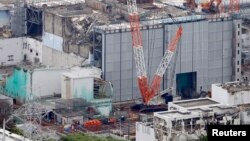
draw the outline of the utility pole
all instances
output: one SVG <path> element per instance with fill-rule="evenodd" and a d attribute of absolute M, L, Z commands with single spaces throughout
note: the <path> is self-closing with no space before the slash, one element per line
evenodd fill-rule
<path fill-rule="evenodd" d="M 3 121 L 3 141 L 5 141 L 5 118 Z"/>

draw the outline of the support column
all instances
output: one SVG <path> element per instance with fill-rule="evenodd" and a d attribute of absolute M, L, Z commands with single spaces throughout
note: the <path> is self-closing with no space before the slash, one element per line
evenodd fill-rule
<path fill-rule="evenodd" d="M 234 68 L 233 75 L 233 80 L 237 81 L 241 81 L 241 58 L 242 42 L 241 38 L 242 34 L 241 30 L 242 24 L 242 20 L 240 19 L 238 20 L 234 20 L 233 23 L 233 70 Z"/>

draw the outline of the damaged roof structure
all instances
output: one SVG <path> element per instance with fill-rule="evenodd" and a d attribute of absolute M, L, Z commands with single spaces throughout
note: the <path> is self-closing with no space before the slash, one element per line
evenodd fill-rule
<path fill-rule="evenodd" d="M 85 58 L 89 58 L 89 54 L 93 54 L 94 46 L 101 42 L 98 34 L 94 31 L 94 27 L 101 26 L 105 26 L 117 24 L 119 27 L 124 26 L 124 23 L 128 23 L 128 19 L 127 6 L 123 3 L 119 2 L 115 0 L 104 0 L 100 1 L 96 0 L 85 0 L 85 3 L 77 1 L 70 3 L 63 4 L 63 3 L 56 2 L 52 4 L 52 2 L 43 4 L 41 3 L 30 4 L 30 9 L 32 12 L 33 7 L 38 8 L 44 12 L 43 29 L 44 32 L 42 36 L 44 44 L 45 45 L 54 49 L 68 53 L 73 53 L 80 56 Z M 172 6 L 156 5 L 150 4 L 154 7 L 151 9 L 138 8 L 141 20 L 148 21 L 154 19 L 163 19 L 170 16 L 183 16 L 188 14 L 187 11 L 176 8 Z"/>

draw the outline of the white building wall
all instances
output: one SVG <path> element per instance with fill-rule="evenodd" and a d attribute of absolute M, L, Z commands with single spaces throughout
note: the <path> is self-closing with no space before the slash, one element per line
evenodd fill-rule
<path fill-rule="evenodd" d="M 62 124 L 64 125 L 69 124 L 73 124 L 74 122 L 72 121 L 76 120 L 74 121 L 79 121 L 81 125 L 83 122 L 83 116 L 77 116 L 75 117 L 62 117 Z"/>
<path fill-rule="evenodd" d="M 233 93 L 223 88 L 222 88 L 220 84 L 213 84 L 212 87 L 212 99 L 213 99 L 221 103 L 230 105 L 234 105 L 249 104 L 250 102 L 250 91 L 238 91 Z"/>
<path fill-rule="evenodd" d="M 42 39 L 43 37 L 43 45 L 54 49 L 62 52 L 63 50 L 63 38 L 59 36 L 46 32 L 44 32 Z"/>
<path fill-rule="evenodd" d="M 88 101 L 94 100 L 93 99 L 93 93 L 94 79 L 92 78 L 69 78 L 66 76 L 62 76 L 62 81 L 61 79 L 62 87 L 62 97 L 63 99 L 74 98 L 82 98 Z M 67 85 L 67 81 L 69 81 L 69 84 L 67 88 Z"/>
<path fill-rule="evenodd" d="M 60 94 L 61 92 L 61 75 L 64 71 L 65 72 L 69 70 L 64 68 L 57 69 L 49 68 L 47 69 L 35 69 L 31 75 L 32 75 L 32 91 L 33 95 L 38 96 L 46 97 L 47 96 L 51 96 L 54 94 Z"/>
<path fill-rule="evenodd" d="M 0 39 L 0 65 L 15 65 L 23 61 L 24 59 L 24 55 L 26 55 L 26 60 L 27 60 L 34 63 L 35 62 L 35 58 L 38 58 L 39 62 L 42 60 L 42 43 L 39 41 L 32 38 L 20 37 L 18 38 L 12 38 Z M 13 55 L 12 59 L 10 59 L 10 56 Z M 14 61 L 11 61 L 12 60 Z"/>
<path fill-rule="evenodd" d="M 22 38 L 9 38 L 7 39 L 0 39 L 0 66 L 13 65 L 14 65 L 22 61 L 23 60 L 22 49 L 23 45 L 22 42 Z"/>
<path fill-rule="evenodd" d="M 232 105 L 235 105 L 248 104 L 250 103 L 250 91 L 240 91 L 242 92 L 238 92 L 234 94 L 230 94 L 229 97 L 230 95 L 230 103 L 228 104 Z"/>
<path fill-rule="evenodd" d="M 219 86 L 218 85 L 220 84 L 212 84 L 212 97 L 210 98 L 214 99 L 214 100 L 224 104 L 229 104 L 229 100 L 231 99 L 229 99 L 227 90 L 223 89 Z"/>
<path fill-rule="evenodd" d="M 46 46 L 43 46 L 42 49 L 42 63 L 47 66 L 55 66 L 53 67 L 68 66 L 70 67 L 75 66 L 81 66 L 81 65 L 85 60 L 85 59 L 79 56 L 74 55 L 72 54 L 68 54 L 54 49 Z"/>
<path fill-rule="evenodd" d="M 47 66 L 59 67 L 70 66 L 68 67 L 77 66 L 81 66 L 86 59 L 79 56 L 73 55 L 75 54 L 68 54 L 51 48 L 46 46 L 43 46 L 41 41 L 36 40 L 36 39 L 24 37 L 19 37 L 21 38 L 12 38 L 0 39 L 0 66 L 3 65 L 15 65 L 19 63 L 24 60 L 24 55 L 26 55 L 26 60 L 27 60 L 33 63 L 34 63 L 36 59 L 38 62 L 35 63 L 41 63 Z M 8 61 L 10 55 L 13 55 L 13 61 Z"/>
<path fill-rule="evenodd" d="M 155 136 L 154 129 L 144 125 L 142 123 L 138 122 L 136 122 L 136 141 L 155 141 Z"/>
<path fill-rule="evenodd" d="M 26 55 L 27 58 L 26 59 L 34 63 L 41 63 L 42 59 L 42 42 L 34 39 L 32 38 L 24 38 L 23 41 L 23 55 Z M 34 61 L 36 60 L 39 62 Z"/>

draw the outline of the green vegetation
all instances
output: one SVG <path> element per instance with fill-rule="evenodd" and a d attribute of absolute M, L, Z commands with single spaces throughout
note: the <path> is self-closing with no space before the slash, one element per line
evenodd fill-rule
<path fill-rule="evenodd" d="M 24 135 L 23 130 L 20 129 L 16 127 L 15 127 L 10 130 L 11 132 L 16 134 L 19 135 L 23 136 Z"/>
<path fill-rule="evenodd" d="M 105 137 L 107 138 L 102 137 L 98 137 L 84 134 L 80 133 L 76 133 L 76 134 L 69 135 L 61 138 L 61 141 L 121 141 L 123 140 L 118 140 L 111 137 Z"/>
<path fill-rule="evenodd" d="M 201 136 L 200 139 L 202 141 L 208 141 L 208 140 L 207 136 Z"/>
<path fill-rule="evenodd" d="M 56 141 L 54 139 L 50 139 L 47 141 Z"/>

